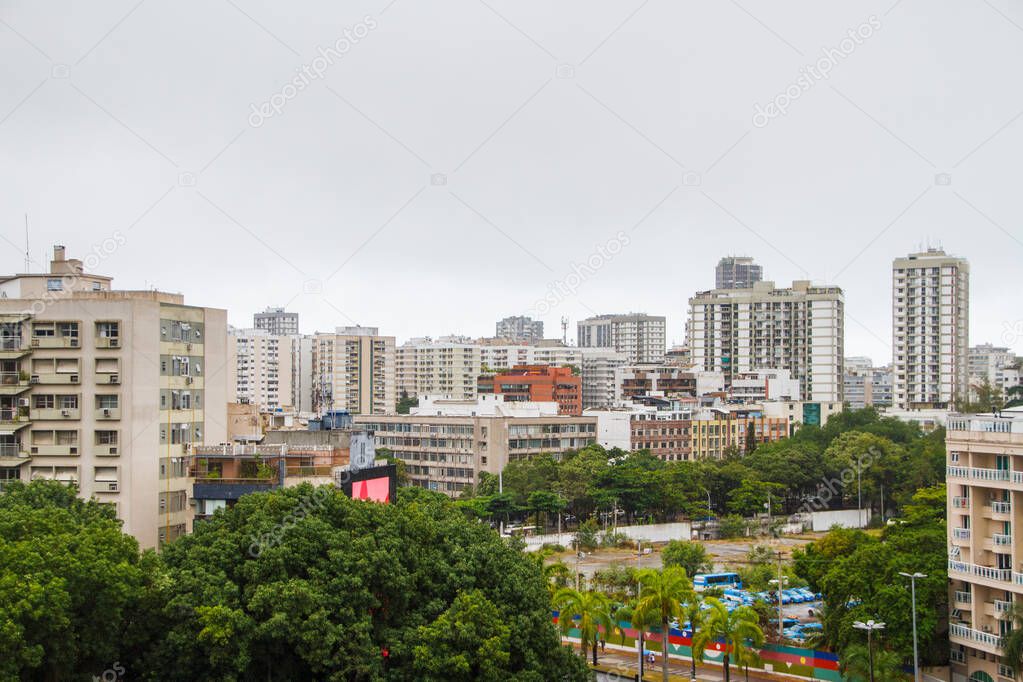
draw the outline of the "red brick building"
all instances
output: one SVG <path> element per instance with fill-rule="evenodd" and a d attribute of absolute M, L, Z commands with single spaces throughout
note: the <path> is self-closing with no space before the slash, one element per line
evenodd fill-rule
<path fill-rule="evenodd" d="M 477 387 L 479 394 L 503 394 L 505 401 L 558 402 L 560 415 L 578 416 L 582 414 L 582 384 L 581 377 L 573 374 L 571 368 L 542 365 L 518 365 L 497 375 L 483 375 L 478 378 Z"/>

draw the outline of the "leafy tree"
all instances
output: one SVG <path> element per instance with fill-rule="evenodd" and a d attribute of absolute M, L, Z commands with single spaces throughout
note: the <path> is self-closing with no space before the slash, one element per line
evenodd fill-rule
<path fill-rule="evenodd" d="M 608 597 L 617 601 L 625 601 L 629 595 L 634 594 L 637 583 L 637 571 L 634 567 L 624 565 L 620 563 L 614 563 L 606 568 L 595 571 L 590 581 L 591 586 L 607 595 Z"/>
<path fill-rule="evenodd" d="M 751 420 L 747 422 L 745 435 L 744 452 L 747 456 L 751 454 L 757 449 L 757 443 L 753 421 Z"/>
<path fill-rule="evenodd" d="M 1005 617 L 1011 623 L 1011 628 L 1002 641 L 1002 650 L 1001 661 L 1012 669 L 1014 676 L 1018 679 L 1023 671 L 1023 609 L 1018 602 L 1014 602 Z"/>
<path fill-rule="evenodd" d="M 641 622 L 655 621 L 660 625 L 662 641 L 662 681 L 668 682 L 669 634 L 670 623 L 674 620 L 682 621 L 684 614 L 682 603 L 692 598 L 694 593 L 692 584 L 681 567 L 673 566 L 660 571 L 645 569 L 638 572 L 637 578 L 641 586 L 634 613 Z"/>
<path fill-rule="evenodd" d="M 556 493 L 543 490 L 535 490 L 529 494 L 526 503 L 527 508 L 538 514 L 543 514 L 543 529 L 546 530 L 549 525 L 549 516 L 552 514 L 559 514 L 565 509 L 566 505 L 565 499 Z"/>
<path fill-rule="evenodd" d="M 720 519 L 719 524 L 719 532 L 722 538 L 733 538 L 747 535 L 749 527 L 745 519 L 738 515 L 732 514 Z"/>
<path fill-rule="evenodd" d="M 412 673 L 430 679 L 502 681 L 506 678 L 509 665 L 512 633 L 495 605 L 478 590 L 458 594 L 452 605 L 431 623 L 418 628 L 417 637 L 421 643 L 414 647 Z"/>
<path fill-rule="evenodd" d="M 899 656 L 890 650 L 875 650 L 873 654 L 873 676 L 870 667 L 871 656 L 866 645 L 857 644 L 848 646 L 842 653 L 841 664 L 844 678 L 865 680 L 872 679 L 876 682 L 901 682 L 905 679 L 905 675 L 901 669 L 901 662 Z"/>
<path fill-rule="evenodd" d="M 137 657 L 138 679 L 184 680 L 301 679 L 437 679 L 447 676 L 446 665 L 465 680 L 477 675 L 493 679 L 545 679 L 549 672 L 584 680 L 586 671 L 561 643 L 550 617 L 549 598 L 539 562 L 501 540 L 488 526 L 470 520 L 445 496 L 416 488 L 401 488 L 394 505 L 352 501 L 334 488 L 303 486 L 244 496 L 236 504 L 164 549 L 167 576 L 158 589 L 160 640 Z"/>
<path fill-rule="evenodd" d="M 694 640 L 697 634 L 704 625 L 705 613 L 703 609 L 703 600 L 699 595 L 694 592 L 682 604 L 684 618 L 689 625 L 691 642 Z M 696 655 L 691 656 L 691 679 L 696 679 Z"/>
<path fill-rule="evenodd" d="M 592 647 L 592 661 L 595 666 L 598 662 L 597 656 L 600 635 L 599 628 L 603 627 L 608 634 L 613 626 L 611 619 L 611 603 L 606 595 L 595 591 L 579 591 L 566 586 L 555 594 L 554 603 L 559 612 L 559 626 L 564 634 L 574 627 L 580 629 L 580 648 L 581 656 L 585 661 L 587 645 Z"/>
<path fill-rule="evenodd" d="M 749 607 L 741 606 L 729 612 L 722 602 L 714 598 L 709 598 L 705 601 L 710 607 L 705 615 L 703 629 L 694 635 L 693 644 L 694 655 L 702 663 L 706 650 L 712 643 L 720 641 L 723 645 L 723 664 L 724 678 L 726 682 L 730 681 L 730 658 L 740 664 L 747 664 L 756 660 L 756 655 L 752 648 L 762 646 L 764 642 L 764 635 L 758 624 L 759 619 L 757 613 Z"/>
<path fill-rule="evenodd" d="M 578 551 L 591 551 L 597 548 L 599 544 L 598 535 L 599 527 L 595 519 L 589 518 L 580 525 L 577 532 L 574 537 L 573 546 Z"/>
<path fill-rule="evenodd" d="M 396 412 L 399 414 L 409 414 L 412 407 L 418 407 L 419 403 L 418 398 L 411 398 L 406 390 L 403 390 L 396 404 Z"/>
<path fill-rule="evenodd" d="M 739 487 L 731 491 L 728 495 L 729 502 L 728 507 L 729 511 L 744 516 L 750 516 L 767 512 L 767 504 L 772 495 L 776 501 L 781 502 L 785 488 L 782 484 L 764 482 L 751 477 L 743 479 Z"/>
<path fill-rule="evenodd" d="M 117 662 L 125 661 L 130 651 L 144 645 L 144 639 L 149 636 L 146 590 L 161 577 L 155 554 L 140 555 L 136 539 L 122 533 L 112 507 L 80 499 L 75 489 L 55 481 L 38 480 L 27 484 L 13 482 L 6 484 L 0 502 L 0 613 L 0 677 L 6 679 L 89 680 Z"/>
<path fill-rule="evenodd" d="M 709 572 L 712 568 L 712 562 L 703 543 L 680 540 L 670 540 L 661 551 L 661 556 L 664 566 L 678 566 L 684 569 L 687 575 L 691 577 L 699 573 Z"/>

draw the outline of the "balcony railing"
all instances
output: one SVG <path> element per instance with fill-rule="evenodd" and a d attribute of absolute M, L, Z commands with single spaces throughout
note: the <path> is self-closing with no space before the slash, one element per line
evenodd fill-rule
<path fill-rule="evenodd" d="M 964 591 L 955 591 L 954 595 L 954 599 L 956 603 L 965 604 L 972 604 L 972 593 Z"/>
<path fill-rule="evenodd" d="M 1013 583 L 1019 585 L 1023 585 L 1023 573 L 1015 572 L 1013 574 Z"/>
<path fill-rule="evenodd" d="M 969 479 L 969 468 L 960 466 L 947 466 L 947 477 Z"/>
<path fill-rule="evenodd" d="M 1012 542 L 1012 536 L 1005 534 L 995 534 L 992 536 L 993 544 L 997 546 L 1011 546 Z"/>
<path fill-rule="evenodd" d="M 0 457 L 8 458 L 17 457 L 27 457 L 24 446 L 17 443 L 2 443 L 0 446 Z"/>
<path fill-rule="evenodd" d="M 993 501 L 991 504 L 992 513 L 999 514 L 1012 514 L 1012 507 L 1010 502 Z M 1023 473 L 1023 472 L 1013 472 L 1014 477 L 1016 473 Z"/>
<path fill-rule="evenodd" d="M 956 637 L 986 645 L 995 648 L 1001 648 L 1003 638 L 992 633 L 980 631 L 961 624 L 950 624 L 949 628 L 949 632 L 952 637 Z"/>
<path fill-rule="evenodd" d="M 948 570 L 951 572 L 969 574 L 986 579 L 1004 582 L 1016 582 L 1016 584 L 1023 584 L 1023 573 L 1018 574 L 1014 574 L 1011 569 L 999 569 L 962 562 L 949 559 L 948 561 Z M 1019 580 L 1015 577 L 1020 576 Z"/>
<path fill-rule="evenodd" d="M 971 537 L 971 532 L 969 528 L 960 528 L 956 527 L 958 528 L 953 528 L 952 534 L 954 539 L 961 540 L 969 540 Z"/>
<path fill-rule="evenodd" d="M 975 480 L 988 481 L 1006 481 L 1010 480 L 1010 473 L 1018 473 L 1003 469 L 979 468 L 970 468 L 970 478 Z"/>
<path fill-rule="evenodd" d="M 952 497 L 952 504 L 953 508 L 960 509 L 969 509 L 970 503 L 969 497 Z"/>
<path fill-rule="evenodd" d="M 1014 602 L 995 599 L 993 601 L 995 613 L 1002 614 L 1008 613 L 1011 608 Z"/>

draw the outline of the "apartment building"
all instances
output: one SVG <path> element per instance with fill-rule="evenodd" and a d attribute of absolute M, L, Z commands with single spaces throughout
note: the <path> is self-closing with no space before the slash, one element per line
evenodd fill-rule
<path fill-rule="evenodd" d="M 778 441 L 791 435 L 788 417 L 771 417 L 764 414 L 762 408 L 751 407 L 750 409 L 732 409 L 714 408 L 704 409 L 694 413 L 692 424 L 691 455 L 693 459 L 723 458 L 731 448 L 743 453 L 746 452 L 747 433 L 752 430 L 756 444 Z"/>
<path fill-rule="evenodd" d="M 951 593 L 949 627 L 952 681 L 1015 679 L 1013 672 L 1001 660 L 1001 641 L 1012 625 L 1008 616 L 1011 606 L 1023 600 L 1023 544 L 1014 541 L 1023 521 L 1023 409 L 1015 408 L 996 414 L 950 416 L 947 423 L 948 569 Z"/>
<path fill-rule="evenodd" d="M 720 259 L 715 271 L 715 289 L 741 289 L 750 288 L 757 282 L 762 281 L 763 277 L 762 266 L 756 265 L 751 257 L 728 256 Z"/>
<path fill-rule="evenodd" d="M 495 326 L 495 338 L 506 339 L 517 342 L 534 343 L 544 339 L 544 322 L 525 316 L 511 316 L 498 321 Z"/>
<path fill-rule="evenodd" d="M 816 401 L 841 401 L 844 357 L 844 297 L 840 287 L 812 285 L 809 281 L 794 281 L 790 288 L 776 288 L 773 282 L 756 282 L 750 289 L 717 289 L 698 293 L 690 299 L 687 327 L 688 345 L 691 350 L 693 366 L 698 370 L 723 372 L 727 390 L 737 375 L 761 369 L 785 369 L 798 381 L 802 399 Z"/>
<path fill-rule="evenodd" d="M 627 355 L 630 363 L 659 363 L 663 361 L 666 347 L 666 321 L 664 316 L 653 316 L 642 313 L 600 315 L 577 322 L 577 345 L 581 348 L 609 348 Z"/>
<path fill-rule="evenodd" d="M 253 314 L 253 328 L 264 331 L 273 336 L 290 336 L 299 334 L 299 313 L 286 312 L 282 307 L 268 307 L 265 311 Z"/>
<path fill-rule="evenodd" d="M 428 338 L 415 338 L 396 348 L 396 381 L 398 394 L 413 397 L 424 395 L 442 395 L 458 400 L 469 400 L 475 397 L 478 377 L 482 372 L 481 348 L 461 339 L 441 339 L 434 341 Z"/>
<path fill-rule="evenodd" d="M 557 402 L 559 415 L 582 415 L 582 379 L 571 368 L 546 365 L 519 365 L 494 375 L 480 375 L 477 384 L 477 395 L 503 395 L 506 402 Z"/>
<path fill-rule="evenodd" d="M 711 393 L 724 391 L 724 376 L 719 372 L 694 371 L 673 365 L 630 365 L 620 367 L 615 371 L 614 388 L 615 402 L 630 401 L 635 398 L 651 394 L 656 394 L 668 397 L 696 397 Z"/>
<path fill-rule="evenodd" d="M 557 403 L 507 403 L 503 395 L 481 396 L 474 400 L 453 400 L 420 395 L 420 405 L 408 415 L 355 416 L 355 426 L 372 432 L 378 446 L 390 449 L 403 462 L 412 484 L 454 496 L 477 483 L 481 472 L 496 474 L 509 462 L 547 453 L 557 456 L 570 450 L 576 450 L 596 442 L 596 419 L 592 417 L 558 415 Z"/>
<path fill-rule="evenodd" d="M 256 405 L 261 412 L 271 412 L 286 409 L 295 409 L 294 402 L 292 359 L 290 338 L 273 335 L 264 330 L 230 328 L 228 334 L 229 372 L 230 402 Z"/>
<path fill-rule="evenodd" d="M 609 406 L 615 402 L 615 378 L 617 369 L 628 365 L 628 358 L 626 354 L 607 349 L 591 348 L 581 349 L 582 403 L 584 410 Z"/>
<path fill-rule="evenodd" d="M 957 401 L 966 397 L 968 384 L 969 330 L 969 265 L 966 259 L 949 256 L 943 250 L 932 248 L 922 252 L 895 259 L 892 266 L 893 356 L 893 404 L 898 409 L 952 409 Z"/>
<path fill-rule="evenodd" d="M 188 445 L 226 440 L 228 379 L 227 326 L 225 310 L 185 305 L 181 295 L 154 291 L 114 290 L 110 277 L 86 274 L 80 260 L 66 258 L 64 247 L 56 246 L 48 273 L 17 274 L 0 279 L 0 485 L 9 480 L 52 479 L 76 483 L 83 497 L 93 497 L 114 507 L 127 532 L 135 536 L 143 547 L 156 547 L 187 532 L 194 516 L 189 502 L 190 484 L 185 458 Z"/>
<path fill-rule="evenodd" d="M 761 369 L 745 372 L 740 372 L 733 376 L 732 382 L 729 392 L 729 400 L 746 403 L 770 400 L 800 400 L 800 389 L 799 382 L 791 378 L 789 371 L 785 369 Z"/>
<path fill-rule="evenodd" d="M 989 343 L 969 347 L 968 368 L 972 394 L 974 386 L 982 384 L 985 380 L 992 386 L 998 389 L 1004 394 L 1006 390 L 1020 384 L 1020 360 L 1008 347 L 996 347 Z"/>
<path fill-rule="evenodd" d="M 845 402 L 853 409 L 859 409 L 869 406 L 881 408 L 891 406 L 893 386 L 892 381 L 892 366 L 874 367 L 870 358 L 846 358 L 843 382 L 843 393 Z"/>
<path fill-rule="evenodd" d="M 396 408 L 395 337 L 381 336 L 377 327 L 337 327 L 334 333 L 317 333 L 312 336 L 312 356 L 313 410 L 320 413 L 331 410 L 346 410 L 352 414 L 392 414 Z"/>

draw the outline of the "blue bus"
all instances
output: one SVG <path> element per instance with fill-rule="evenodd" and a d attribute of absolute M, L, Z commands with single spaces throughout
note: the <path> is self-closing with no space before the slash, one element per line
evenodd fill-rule
<path fill-rule="evenodd" d="M 701 592 L 708 588 L 731 588 L 742 589 L 742 582 L 740 577 L 737 573 L 731 572 L 698 574 L 693 577 L 693 581 L 694 587 L 697 592 Z"/>

